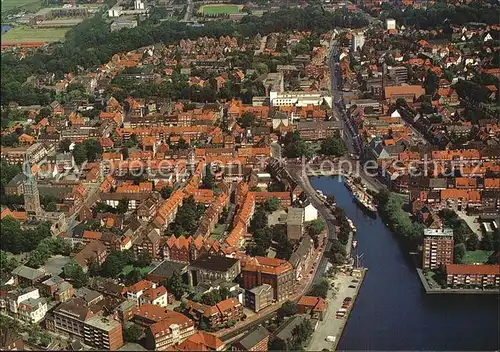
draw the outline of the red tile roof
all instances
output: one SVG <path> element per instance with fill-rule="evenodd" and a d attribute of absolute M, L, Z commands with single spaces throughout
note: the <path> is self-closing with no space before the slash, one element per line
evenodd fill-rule
<path fill-rule="evenodd" d="M 451 264 L 447 264 L 446 267 L 446 273 L 452 275 L 500 275 L 500 265 L 469 265 Z"/>

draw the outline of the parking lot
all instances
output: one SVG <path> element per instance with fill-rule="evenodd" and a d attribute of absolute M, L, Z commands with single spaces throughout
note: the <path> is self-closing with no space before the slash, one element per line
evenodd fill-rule
<path fill-rule="evenodd" d="M 338 288 L 338 292 L 334 294 L 335 290 L 331 289 L 328 293 L 328 309 L 323 320 L 319 322 L 318 326 L 314 333 L 307 350 L 312 351 L 320 351 L 324 349 L 332 350 L 337 343 L 341 332 L 348 315 L 339 319 L 336 316 L 336 312 L 342 307 L 344 299 L 347 297 L 354 297 L 357 293 L 360 283 L 353 283 L 352 280 L 360 280 L 357 278 L 340 273 L 336 275 L 336 279 L 331 282 Z M 335 342 L 330 342 L 325 339 L 329 336 L 336 336 Z"/>

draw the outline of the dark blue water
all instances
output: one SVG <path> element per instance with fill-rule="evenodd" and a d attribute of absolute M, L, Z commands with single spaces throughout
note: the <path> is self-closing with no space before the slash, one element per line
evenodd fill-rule
<path fill-rule="evenodd" d="M 310 179 L 313 187 L 322 191 L 327 195 L 335 195 L 338 206 L 342 207 L 357 227 L 358 253 L 364 253 L 361 264 L 367 267 L 368 271 L 338 347 L 342 350 L 499 350 L 499 297 L 492 295 L 483 296 L 479 295 L 427 295 L 422 291 L 419 279 L 407 255 L 403 253 L 394 234 L 386 228 L 379 217 L 374 220 L 364 214 L 352 200 L 349 192 L 337 178 L 323 177 Z"/>

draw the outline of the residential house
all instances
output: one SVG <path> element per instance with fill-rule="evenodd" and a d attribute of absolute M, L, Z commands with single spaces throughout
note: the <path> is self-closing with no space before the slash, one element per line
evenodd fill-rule
<path fill-rule="evenodd" d="M 287 234 L 288 240 L 294 242 L 298 242 L 302 237 L 304 230 L 304 213 L 305 213 L 303 208 L 293 208 L 288 208 L 288 213 L 286 222 L 287 226 Z"/>
<path fill-rule="evenodd" d="M 159 258 L 160 254 L 160 245 L 162 236 L 160 230 L 156 228 L 152 228 L 145 234 L 134 241 L 132 248 L 136 254 L 143 253 L 149 253 L 153 259 Z"/>
<path fill-rule="evenodd" d="M 328 307 L 328 302 L 324 299 L 320 297 L 308 296 L 302 296 L 297 303 L 297 314 L 307 314 L 311 315 L 311 318 L 316 319 L 323 320 L 326 314 Z"/>
<path fill-rule="evenodd" d="M 247 333 L 242 337 L 232 343 L 232 351 L 268 351 L 268 346 L 271 334 L 265 327 L 259 325 Z"/>
<path fill-rule="evenodd" d="M 298 281 L 304 277 L 308 274 L 307 271 L 310 267 L 313 258 L 314 248 L 314 242 L 310 236 L 307 234 L 302 237 L 299 244 L 295 249 L 291 255 L 289 260 L 295 272 L 296 278 Z"/>
<path fill-rule="evenodd" d="M 47 303 L 45 298 L 38 297 L 40 298 L 30 298 L 19 303 L 18 310 L 18 317 L 22 320 L 28 323 L 32 324 L 36 324 L 40 322 L 45 316 L 47 312 Z"/>
<path fill-rule="evenodd" d="M 170 347 L 170 350 L 179 351 L 221 351 L 225 350 L 226 345 L 220 338 L 213 334 L 208 333 L 204 331 L 197 331 L 196 333 L 190 336 L 184 341 L 177 345 Z"/>
<path fill-rule="evenodd" d="M 154 289 L 157 287 L 156 283 L 146 280 L 142 280 L 126 288 L 126 295 L 127 299 L 133 300 L 136 301 L 140 306 L 139 301 L 140 297 L 148 290 L 150 289 Z"/>
<path fill-rule="evenodd" d="M 243 306 L 236 298 L 229 298 L 220 302 L 213 306 L 208 306 L 204 304 L 191 301 L 188 301 L 187 306 L 188 311 L 199 323 L 203 321 L 207 325 L 212 328 L 227 326 L 233 324 L 244 317 Z"/>
<path fill-rule="evenodd" d="M 500 286 L 500 265 L 471 265 L 449 264 L 446 266 L 447 286 L 453 288 L 471 288 L 475 287 L 486 288 L 494 288 L 498 289 Z"/>
<path fill-rule="evenodd" d="M 74 294 L 74 290 L 72 285 L 58 276 L 52 276 L 52 277 L 42 282 L 40 287 L 41 293 L 46 296 L 54 298 L 58 302 L 64 302 L 70 299 Z"/>
<path fill-rule="evenodd" d="M 161 307 L 166 307 L 168 304 L 168 295 L 167 290 L 164 286 L 160 286 L 155 288 L 150 288 L 144 291 L 142 295 L 139 298 L 139 306 L 147 303 L 160 306 Z"/>
<path fill-rule="evenodd" d="M 168 311 L 160 320 L 147 327 L 145 340 L 147 348 L 151 350 L 162 351 L 166 350 L 171 346 L 181 343 L 196 332 L 193 321 L 184 315 L 173 311 Z"/>
<path fill-rule="evenodd" d="M 81 266 L 84 271 L 87 271 L 90 264 L 93 262 L 97 263 L 99 265 L 103 264 L 108 254 L 106 246 L 102 242 L 93 240 L 88 243 L 83 249 L 74 256 L 74 260 Z"/>
<path fill-rule="evenodd" d="M 22 265 L 13 270 L 12 273 L 16 285 L 20 285 L 31 286 L 35 285 L 40 282 L 48 276 L 46 272 L 39 269 L 35 269 Z"/>
<path fill-rule="evenodd" d="M 263 309 L 270 305 L 274 302 L 274 294 L 272 286 L 268 284 L 264 284 L 259 286 L 254 287 L 251 289 L 245 290 L 245 306 L 251 309 L 256 312 L 258 312 Z"/>

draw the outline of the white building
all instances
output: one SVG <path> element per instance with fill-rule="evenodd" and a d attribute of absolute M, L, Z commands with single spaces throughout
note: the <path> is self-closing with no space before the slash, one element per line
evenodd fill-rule
<path fill-rule="evenodd" d="M 351 43 L 352 47 L 351 46 L 352 51 L 357 51 L 362 49 L 364 45 L 365 41 L 365 38 L 364 33 L 360 32 L 362 33 L 354 33 L 352 39 Z"/>
<path fill-rule="evenodd" d="M 142 280 L 131 286 L 127 287 L 127 299 L 132 300 L 133 300 L 139 304 L 139 300 L 142 295 L 148 290 L 152 288 L 154 289 L 156 288 L 156 284 L 152 282 L 146 280 Z"/>
<path fill-rule="evenodd" d="M 308 202 L 304 209 L 304 221 L 307 222 L 315 220 L 318 218 L 318 210 L 313 206 L 311 202 Z"/>
<path fill-rule="evenodd" d="M 122 14 L 122 7 L 120 6 L 115 6 L 108 10 L 108 17 L 112 18 L 116 18 L 121 16 Z"/>
<path fill-rule="evenodd" d="M 134 3 L 134 9 L 137 10 L 144 10 L 145 8 L 145 3 L 141 0 L 135 0 Z"/>
<path fill-rule="evenodd" d="M 283 92 L 281 93 L 274 91 L 270 91 L 270 100 L 271 106 L 291 106 L 304 107 L 310 105 L 319 106 L 326 102 L 330 108 L 332 105 L 332 100 L 331 96 L 326 95 L 321 92 L 305 91 Z"/>
<path fill-rule="evenodd" d="M 44 298 L 32 298 L 25 300 L 20 303 L 18 309 L 19 314 L 19 318 L 24 321 L 33 324 L 35 324 L 41 321 L 45 316 L 47 312 L 47 304 Z"/>
<path fill-rule="evenodd" d="M 36 299 L 40 298 L 39 290 L 37 288 L 31 287 L 30 288 L 26 288 L 22 293 L 9 293 L 8 298 L 8 306 L 11 313 L 17 314 L 19 311 L 19 307 L 21 303 L 22 302 L 31 299 Z"/>
<path fill-rule="evenodd" d="M 148 303 L 162 307 L 166 307 L 168 304 L 167 298 L 168 294 L 166 288 L 163 286 L 159 286 L 159 287 L 146 290 L 139 298 L 139 307 L 147 303 Z"/>
<path fill-rule="evenodd" d="M 387 18 L 389 19 L 386 19 L 386 28 L 387 30 L 391 30 L 396 29 L 396 20 L 391 18 Z"/>

